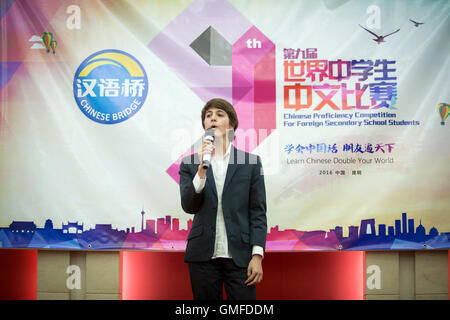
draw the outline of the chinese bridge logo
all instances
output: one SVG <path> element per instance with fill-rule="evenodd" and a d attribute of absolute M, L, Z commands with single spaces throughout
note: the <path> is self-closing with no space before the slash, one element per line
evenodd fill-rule
<path fill-rule="evenodd" d="M 112 124 L 121 122 L 126 120 L 133 116 L 142 106 L 146 98 L 148 91 L 148 80 L 145 71 L 140 62 L 128 53 L 118 50 L 102 50 L 91 55 L 83 61 L 76 71 L 73 84 L 74 96 L 78 106 L 83 113 L 90 119 L 96 122 L 104 124 Z"/>

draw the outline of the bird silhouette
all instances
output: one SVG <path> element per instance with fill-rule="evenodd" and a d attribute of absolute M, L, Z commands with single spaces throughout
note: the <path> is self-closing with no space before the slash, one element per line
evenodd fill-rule
<path fill-rule="evenodd" d="M 419 27 L 419 25 L 424 24 L 424 23 L 413 21 L 415 20 L 409 19 L 410 22 L 411 20 L 412 24 L 413 22 L 415 27 Z"/>
<path fill-rule="evenodd" d="M 388 36 L 393 34 L 399 31 L 401 29 L 398 29 L 395 31 L 386 35 L 382 36 L 380 36 L 369 30 L 365 28 L 360 25 L 359 26 L 370 33 L 376 37 L 376 39 L 372 39 L 379 44 L 382 42 L 385 42 L 384 39 L 385 38 Z"/>

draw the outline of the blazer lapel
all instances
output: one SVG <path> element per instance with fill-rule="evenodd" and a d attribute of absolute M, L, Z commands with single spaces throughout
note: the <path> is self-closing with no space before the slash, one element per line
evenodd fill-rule
<path fill-rule="evenodd" d="M 230 152 L 230 154 L 229 163 L 227 169 L 227 171 L 222 194 L 225 193 L 226 189 L 230 182 L 237 168 L 237 150 L 233 145 L 230 151 Z"/>
<path fill-rule="evenodd" d="M 217 198 L 218 198 L 217 193 L 216 185 L 214 177 L 213 170 L 212 166 L 210 166 L 207 171 L 206 174 L 207 178 L 206 179 L 206 184 L 209 184 L 213 191 L 216 197 Z"/>

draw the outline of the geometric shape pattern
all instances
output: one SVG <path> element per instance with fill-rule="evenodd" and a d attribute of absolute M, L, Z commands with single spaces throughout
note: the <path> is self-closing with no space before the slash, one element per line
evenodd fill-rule
<path fill-rule="evenodd" d="M 239 128 L 243 130 L 236 133 L 237 148 L 250 152 L 264 140 L 276 127 L 276 84 L 275 61 L 275 44 L 253 25 L 237 42 L 233 44 L 232 51 L 232 75 L 233 97 L 232 102 L 236 110 L 239 120 Z M 240 139 L 239 134 L 243 134 L 251 140 L 247 145 L 244 139 Z"/>
<path fill-rule="evenodd" d="M 251 141 L 248 145 L 241 146 L 237 145 L 240 149 L 251 152 L 276 128 L 275 106 L 275 45 L 226 0 L 211 1 L 195 0 L 179 15 L 157 35 L 153 39 L 148 46 L 150 50 L 172 69 L 177 76 L 204 102 L 217 97 L 232 101 L 239 118 L 239 127 L 236 136 L 237 143 L 241 140 L 241 132 L 249 138 L 249 132 L 242 132 L 250 129 Z M 179 181 L 178 171 L 182 155 L 165 171 L 178 183 Z M 247 44 L 248 37 L 255 39 L 255 44 L 262 46 L 250 51 Z M 184 154 L 193 153 L 188 149 Z M 231 60 L 230 57 L 230 43 L 231 45 Z M 242 47 L 242 52 L 237 51 Z"/>
<path fill-rule="evenodd" d="M 241 13 L 225 0 L 213 1 L 195 0 L 163 29 L 160 33 L 156 35 L 147 46 L 163 62 L 204 102 L 219 97 L 232 101 L 232 68 L 230 64 L 218 66 L 214 64 L 229 62 L 225 43 L 232 44 L 238 40 L 252 25 Z M 178 183 L 179 179 L 178 173 L 182 155 L 177 159 L 165 172 Z M 184 155 L 192 153 L 191 149 L 186 151 Z M 196 105 L 194 111 L 199 112 Z"/>
<path fill-rule="evenodd" d="M 0 3 L 0 20 L 4 16 L 10 7 L 14 0 L 2 0 Z"/>
<path fill-rule="evenodd" d="M 21 64 L 21 62 L 0 62 L 0 91 L 7 84 L 13 75 Z"/>
<path fill-rule="evenodd" d="M 190 47 L 200 55 L 209 65 L 220 66 L 227 66 L 231 65 L 231 60 L 232 48 L 230 43 L 216 30 L 213 27 L 209 26 L 203 33 L 190 44 Z"/>
<path fill-rule="evenodd" d="M 220 63 L 214 60 L 221 54 L 216 54 L 213 49 L 220 46 L 212 45 L 212 61 L 207 56 L 208 50 L 211 57 L 211 47 L 202 49 L 203 58 L 190 46 L 207 28 L 212 28 L 204 35 L 207 40 L 209 34 L 209 43 L 216 42 L 223 43 L 217 38 L 222 38 L 231 45 L 237 41 L 252 25 L 241 13 L 225 0 L 213 1 L 195 0 L 152 39 L 148 45 L 149 49 L 163 62 L 204 102 L 216 97 L 219 92 L 221 97 L 229 101 L 232 101 L 232 74 L 231 65 L 216 66 L 205 62 Z M 193 106 L 192 109 L 198 110 L 198 106 Z M 216 35 L 216 31 L 221 36 Z"/>

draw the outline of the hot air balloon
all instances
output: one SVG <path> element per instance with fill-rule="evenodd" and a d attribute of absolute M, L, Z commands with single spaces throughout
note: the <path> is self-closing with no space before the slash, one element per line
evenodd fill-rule
<path fill-rule="evenodd" d="M 55 54 L 55 50 L 57 46 L 57 42 L 58 41 L 54 40 L 51 42 L 51 46 L 53 53 L 54 54 Z"/>
<path fill-rule="evenodd" d="M 43 42 L 43 43 L 47 49 L 47 54 L 50 50 L 51 43 L 53 40 L 53 34 L 48 32 L 45 32 L 40 35 L 42 36 L 40 36 Z"/>
<path fill-rule="evenodd" d="M 445 121 L 450 111 L 450 105 L 445 103 L 440 103 L 438 106 L 438 112 L 442 120 L 441 123 L 441 125 L 445 125 Z"/>

